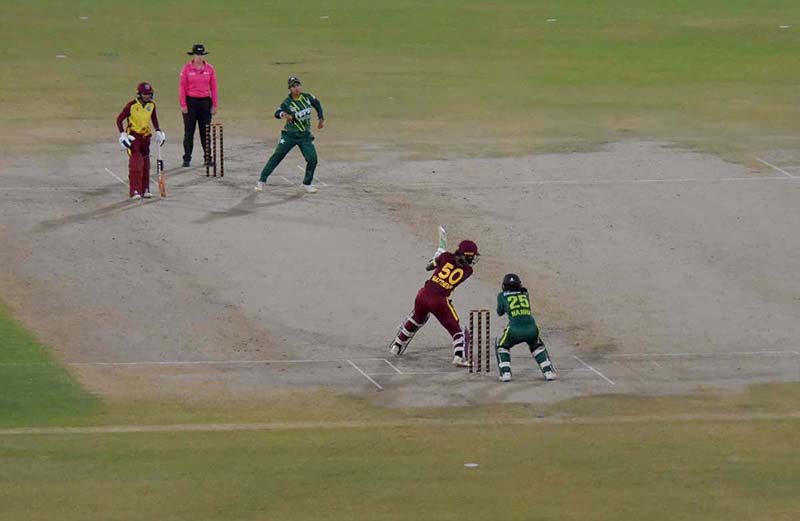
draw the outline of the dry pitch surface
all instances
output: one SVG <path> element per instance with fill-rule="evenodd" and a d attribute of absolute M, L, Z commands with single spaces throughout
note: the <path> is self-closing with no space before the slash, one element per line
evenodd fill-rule
<path fill-rule="evenodd" d="M 534 402 L 605 393 L 674 393 L 763 382 L 796 380 L 800 375 L 800 278 L 790 275 L 800 254 L 797 230 L 800 171 L 789 157 L 763 157 L 771 166 L 760 172 L 710 156 L 649 142 L 624 142 L 586 153 L 496 159 L 406 162 L 324 163 L 319 171 L 320 193 L 312 196 L 298 192 L 300 156 L 291 155 L 273 176 L 267 193 L 255 194 L 251 189 L 270 144 L 230 141 L 225 179 L 206 178 L 201 168 L 169 169 L 169 199 L 135 203 L 125 201 L 125 158 L 111 146 L 86 147 L 81 155 L 57 164 L 19 159 L 5 166 L 0 196 L 2 290 L 17 316 L 57 350 L 59 356 L 91 391 L 126 400 L 169 396 L 195 399 L 223 395 L 262 397 L 270 392 L 321 387 L 364 396 L 392 406 L 454 405 L 483 402 Z M 542 383 L 523 346 L 513 351 L 516 382 L 502 386 L 492 375 L 472 376 L 449 365 L 449 338 L 436 322 L 430 322 L 401 360 L 388 356 L 387 346 L 425 277 L 423 267 L 434 247 L 437 224 L 446 225 L 452 242 L 468 237 L 477 241 L 484 255 L 476 276 L 457 292 L 453 302 L 464 317 L 470 308 L 492 307 L 502 273 L 518 271 L 532 291 L 537 313 L 562 379 L 554 384 Z M 174 144 L 166 147 L 167 158 L 180 154 Z M 501 321 L 493 320 L 494 334 L 500 331 Z"/>

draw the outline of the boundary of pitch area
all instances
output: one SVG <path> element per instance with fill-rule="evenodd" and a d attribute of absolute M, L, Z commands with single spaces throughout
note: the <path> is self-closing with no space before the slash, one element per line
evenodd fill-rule
<path fill-rule="evenodd" d="M 384 387 L 374 378 L 385 376 L 411 376 L 452 374 L 456 371 L 424 371 L 402 370 L 385 357 L 374 357 L 352 358 L 313 359 L 294 359 L 280 360 L 272 359 L 250 360 L 190 360 L 186 361 L 174 360 L 148 361 L 81 361 L 65 362 L 65 366 L 78 367 L 158 367 L 248 365 L 313 364 L 347 364 L 368 381 L 378 391 L 383 391 Z M 576 354 L 567 354 L 583 367 L 568 369 L 569 373 L 580 372 L 593 373 L 611 386 L 616 386 L 616 382 L 590 363 L 599 359 L 616 360 L 624 359 L 633 360 L 650 360 L 657 364 L 656 360 L 683 358 L 716 358 L 750 356 L 800 356 L 800 350 L 765 350 L 761 351 L 709 352 L 633 353 L 611 353 L 598 355 L 582 354 L 582 358 Z M 366 372 L 358 362 L 382 362 L 390 368 L 392 372 Z M 0 366 L 32 366 L 44 364 L 43 362 L 0 362 Z"/>
<path fill-rule="evenodd" d="M 691 183 L 704 184 L 743 182 L 786 181 L 800 180 L 785 169 L 757 157 L 757 161 L 783 175 L 763 177 L 752 176 L 748 177 L 690 178 L 642 178 L 620 179 L 559 179 L 521 180 L 508 185 L 500 184 L 479 185 L 463 184 L 459 188 L 468 189 L 494 189 L 515 188 L 521 186 L 545 186 L 549 185 L 562 186 L 604 185 L 627 184 L 687 184 Z M 69 186 L 12 186 L 0 187 L 0 191 L 27 191 L 34 192 L 41 191 L 45 192 L 56 191 L 87 191 L 107 189 L 107 185 L 81 187 Z M 452 187 L 452 183 L 442 182 L 407 182 L 403 186 L 413 188 L 427 188 Z M 108 168 L 104 168 L 105 172 L 111 175 L 122 184 L 128 186 L 125 181 Z M 362 182 L 359 186 L 370 188 L 380 188 L 384 184 Z M 283 175 L 278 175 L 288 187 L 296 184 Z M 335 188 L 322 180 L 320 176 L 316 176 L 320 185 L 329 188 Z M 183 190 L 204 188 L 201 186 L 194 187 L 184 187 Z"/>
<path fill-rule="evenodd" d="M 413 419 L 382 421 L 354 420 L 331 421 L 291 422 L 213 423 L 132 425 L 105 425 L 74 427 L 29 427 L 0 429 L 0 437 L 27 435 L 69 435 L 116 434 L 195 432 L 232 432 L 336 429 L 395 428 L 420 428 L 433 427 L 440 428 L 497 425 L 497 419 L 487 418 L 483 419 Z M 596 417 L 562 417 L 562 416 L 508 419 L 503 420 L 503 425 L 528 426 L 610 425 L 627 424 L 719 422 L 783 421 L 800 420 L 800 411 L 779 413 L 722 413 L 630 416 L 620 415 Z"/>

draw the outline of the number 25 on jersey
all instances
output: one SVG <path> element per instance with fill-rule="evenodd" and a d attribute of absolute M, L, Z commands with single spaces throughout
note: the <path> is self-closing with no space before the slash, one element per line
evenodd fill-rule
<path fill-rule="evenodd" d="M 527 296 L 523 294 L 519 295 L 513 295 L 509 296 L 509 306 L 510 310 L 523 309 L 530 309 L 530 304 L 529 300 Z"/>

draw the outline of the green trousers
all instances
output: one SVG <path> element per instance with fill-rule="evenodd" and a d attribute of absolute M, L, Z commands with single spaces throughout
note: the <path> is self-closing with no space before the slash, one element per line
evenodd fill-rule
<path fill-rule="evenodd" d="M 262 170 L 260 177 L 260 182 L 266 182 L 269 176 L 294 146 L 298 146 L 306 162 L 305 176 L 303 182 L 304 185 L 310 185 L 313 180 L 314 174 L 318 161 L 316 149 L 313 143 L 314 138 L 311 132 L 294 132 L 282 131 L 280 140 L 275 150 Z"/>
<path fill-rule="evenodd" d="M 527 343 L 532 353 L 538 346 L 539 340 L 539 330 L 536 324 L 526 326 L 507 326 L 503 333 L 498 340 L 497 345 L 504 348 L 509 349 L 518 344 L 523 343 Z"/>
<path fill-rule="evenodd" d="M 543 373 L 552 369 L 552 364 L 545 346 L 540 337 L 538 326 L 535 323 L 527 326 L 507 326 L 503 333 L 497 340 L 495 350 L 500 374 L 511 372 L 511 348 L 520 343 L 527 343 L 531 354 Z"/>

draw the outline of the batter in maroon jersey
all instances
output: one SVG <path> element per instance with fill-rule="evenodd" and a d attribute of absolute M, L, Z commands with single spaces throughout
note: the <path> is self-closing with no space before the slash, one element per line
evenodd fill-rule
<path fill-rule="evenodd" d="M 413 310 L 399 330 L 390 350 L 392 354 L 399 356 L 403 354 L 409 343 L 418 330 L 425 324 L 432 313 L 452 337 L 453 349 L 453 365 L 465 367 L 469 365 L 465 355 L 465 334 L 460 324 L 459 319 L 450 299 L 452 292 L 473 274 L 473 266 L 479 259 L 478 247 L 473 241 L 463 240 L 454 254 L 440 249 L 426 269 L 434 271 L 431 277 L 417 294 Z"/>

